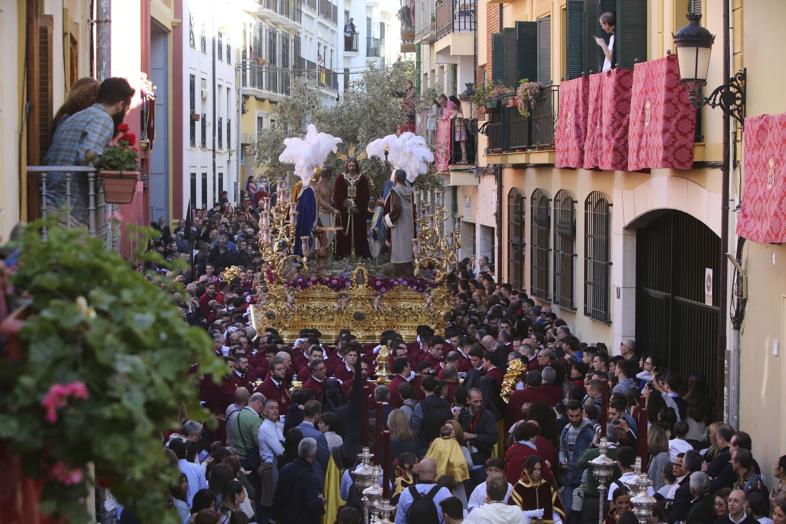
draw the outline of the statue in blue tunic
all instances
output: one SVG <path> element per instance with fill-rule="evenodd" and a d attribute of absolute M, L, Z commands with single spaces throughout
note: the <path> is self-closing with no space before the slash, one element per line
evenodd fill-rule
<path fill-rule="evenodd" d="M 317 222 L 317 204 L 316 193 L 310 184 L 302 186 L 298 194 L 296 207 L 297 215 L 296 230 L 295 253 L 298 257 L 303 255 L 301 237 L 309 237 L 308 248 L 309 253 L 313 248 L 314 243 L 313 232 Z"/>

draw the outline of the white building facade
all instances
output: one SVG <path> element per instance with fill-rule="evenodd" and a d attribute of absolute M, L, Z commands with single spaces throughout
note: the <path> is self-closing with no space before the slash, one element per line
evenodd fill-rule
<path fill-rule="evenodd" d="M 328 106 L 335 105 L 339 95 L 340 75 L 343 66 L 342 47 L 343 12 L 339 0 L 304 0 L 302 4 L 302 29 L 300 41 L 300 52 L 298 68 L 299 72 L 305 74 L 308 79 L 318 87 L 322 104 Z"/>
<path fill-rule="evenodd" d="M 350 83 L 361 78 L 364 72 L 369 69 L 378 69 L 388 66 L 400 57 L 400 25 L 397 15 L 400 3 L 396 0 L 343 0 L 343 21 L 339 44 L 343 54 L 343 90 L 348 89 Z"/>
<path fill-rule="evenodd" d="M 185 107 L 183 112 L 184 150 L 182 167 L 185 214 L 190 202 L 194 208 L 208 208 L 218 201 L 222 192 L 226 191 L 230 202 L 237 202 L 239 185 L 238 176 L 239 124 L 237 119 L 238 109 L 236 74 L 240 11 L 237 2 L 230 0 L 217 0 L 210 2 L 195 0 L 183 0 L 184 23 L 187 30 L 183 32 L 183 86 L 184 100 L 180 101 Z"/>

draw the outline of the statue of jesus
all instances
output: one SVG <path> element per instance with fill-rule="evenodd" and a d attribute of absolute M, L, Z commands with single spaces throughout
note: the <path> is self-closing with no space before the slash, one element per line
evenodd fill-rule
<path fill-rule="evenodd" d="M 353 254 L 359 258 L 370 258 L 370 253 L 367 235 L 368 206 L 370 193 L 370 185 L 367 177 L 361 174 L 357 160 L 351 158 L 346 162 L 345 172 L 337 177 L 333 192 L 333 206 L 340 211 L 337 226 L 341 227 L 336 236 L 335 258 L 339 259 Z"/>

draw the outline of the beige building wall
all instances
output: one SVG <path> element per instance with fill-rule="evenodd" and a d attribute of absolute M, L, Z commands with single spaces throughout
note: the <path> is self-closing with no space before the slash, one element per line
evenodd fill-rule
<path fill-rule="evenodd" d="M 741 339 L 741 354 L 740 427 L 752 435 L 755 455 L 771 484 L 773 467 L 779 456 L 786 452 L 786 357 L 783 353 L 786 340 L 786 245 L 769 245 L 746 242 L 744 253 L 744 262 L 748 286 L 748 301 Z M 747 73 L 747 115 L 786 113 L 786 99 L 782 93 L 786 72 L 781 65 L 786 44 L 786 2 L 779 0 L 734 0 L 735 7 L 743 6 L 745 15 L 735 16 L 735 24 L 741 19 L 742 49 L 735 45 L 735 50 L 742 52 Z"/>

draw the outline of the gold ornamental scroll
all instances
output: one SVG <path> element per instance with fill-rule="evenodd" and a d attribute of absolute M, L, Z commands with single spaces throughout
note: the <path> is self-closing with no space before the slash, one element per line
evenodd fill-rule
<path fill-rule="evenodd" d="M 334 340 L 342 329 L 348 329 L 363 343 L 378 342 L 381 333 L 386 330 L 395 330 L 407 340 L 415 340 L 418 325 L 429 325 L 438 332 L 444 330 L 446 316 L 450 310 L 448 287 L 440 286 L 425 292 L 419 292 L 398 284 L 383 294 L 368 286 L 366 280 L 358 281 L 353 277 L 353 283 L 347 290 L 337 291 L 323 285 L 317 285 L 300 291 L 280 284 L 271 284 L 262 303 L 251 305 L 251 315 L 253 328 L 260 334 L 267 328 L 275 328 L 285 341 L 293 341 L 305 329 L 318 329 L 326 340 Z"/>

